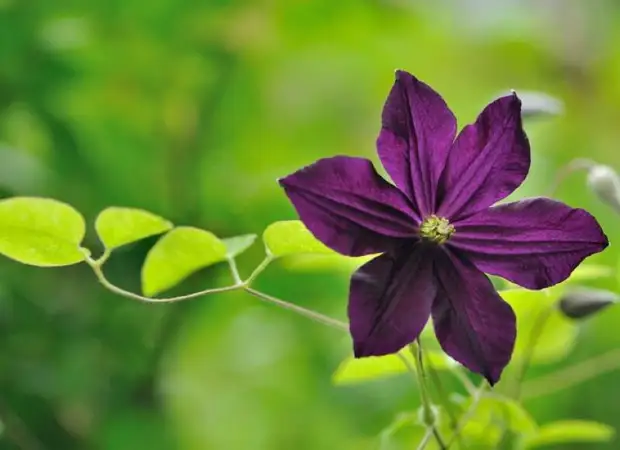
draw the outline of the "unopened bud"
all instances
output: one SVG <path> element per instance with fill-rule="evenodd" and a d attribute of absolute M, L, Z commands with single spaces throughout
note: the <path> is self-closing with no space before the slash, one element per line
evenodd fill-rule
<path fill-rule="evenodd" d="M 562 296 L 558 304 L 560 311 L 567 317 L 573 319 L 582 319 L 588 317 L 597 313 L 609 306 L 618 302 L 619 298 L 617 294 L 606 290 L 590 288 L 573 288 Z"/>
<path fill-rule="evenodd" d="M 600 200 L 618 212 L 620 212 L 620 180 L 617 173 L 611 167 L 603 165 L 594 165 L 589 169 L 587 179 L 587 185 L 597 196 Z"/>
<path fill-rule="evenodd" d="M 541 117 L 558 115 L 562 113 L 564 109 L 563 103 L 559 100 L 545 93 L 534 91 L 516 91 L 511 89 L 508 93 L 501 94 L 503 95 L 516 94 L 520 100 L 522 105 L 521 108 L 523 118 L 526 119 Z"/>
<path fill-rule="evenodd" d="M 434 405 L 430 405 L 430 408 L 427 408 L 423 405 L 418 409 L 417 414 L 418 423 L 423 426 L 428 427 L 436 426 L 438 424 L 439 414 L 439 409 Z"/>

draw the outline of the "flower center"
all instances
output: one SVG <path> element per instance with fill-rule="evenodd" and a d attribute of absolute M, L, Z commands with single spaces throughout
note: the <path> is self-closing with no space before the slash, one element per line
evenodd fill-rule
<path fill-rule="evenodd" d="M 449 240 L 449 238 L 455 233 L 455 228 L 447 219 L 434 215 L 425 218 L 420 227 L 420 235 L 422 239 L 434 242 L 438 244 L 442 244 Z"/>

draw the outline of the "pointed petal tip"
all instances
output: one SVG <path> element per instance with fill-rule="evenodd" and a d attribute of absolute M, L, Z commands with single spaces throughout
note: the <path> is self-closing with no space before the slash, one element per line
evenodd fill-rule
<path fill-rule="evenodd" d="M 354 358 L 358 359 L 361 358 L 365 357 L 370 356 L 366 351 L 364 343 L 354 342 L 353 346 L 353 350 Z"/>
<path fill-rule="evenodd" d="M 414 75 L 407 71 L 403 69 L 396 69 L 395 72 L 395 82 L 411 83 L 411 82 L 415 83 L 419 82 L 419 81 Z"/>
<path fill-rule="evenodd" d="M 410 75 L 408 72 L 403 69 L 398 68 L 394 70 L 395 77 L 397 80 L 400 76 L 405 75 Z"/>
<path fill-rule="evenodd" d="M 482 375 L 486 380 L 490 387 L 494 387 L 499 381 L 500 377 L 501 374 L 497 374 L 495 377 L 490 371 L 486 370 Z"/>
<path fill-rule="evenodd" d="M 353 350 L 354 358 L 358 359 L 368 357 L 374 357 L 383 356 L 396 352 L 385 351 L 379 347 L 375 346 L 368 345 L 368 342 L 364 341 L 359 342 L 354 342 L 353 346 Z"/>

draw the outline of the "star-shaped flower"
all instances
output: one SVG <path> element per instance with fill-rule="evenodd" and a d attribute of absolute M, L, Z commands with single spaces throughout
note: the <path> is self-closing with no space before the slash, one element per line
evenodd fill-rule
<path fill-rule="evenodd" d="M 521 103 L 516 94 L 501 97 L 487 106 L 474 123 L 463 128 L 458 135 L 455 117 L 439 94 L 407 72 L 397 70 L 395 83 L 384 106 L 381 131 L 377 141 L 378 155 L 395 185 L 383 180 L 368 159 L 344 156 L 323 159 L 279 180 L 306 227 L 327 246 L 344 255 L 357 256 L 382 253 L 355 271 L 351 279 L 348 311 L 355 357 L 391 354 L 415 340 L 431 316 L 438 340 L 445 352 L 471 370 L 482 374 L 492 384 L 497 382 L 513 351 L 516 334 L 516 320 L 513 310 L 497 293 L 485 272 L 502 277 L 525 288 L 542 289 L 564 281 L 585 258 L 604 249 L 609 243 L 597 221 L 587 212 L 547 198 L 534 198 L 492 206 L 514 191 L 526 178 L 530 165 L 530 146 L 521 122 Z"/>

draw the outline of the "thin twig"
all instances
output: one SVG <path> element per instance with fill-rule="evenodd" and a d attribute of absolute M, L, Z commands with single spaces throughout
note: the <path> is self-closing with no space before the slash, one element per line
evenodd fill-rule
<path fill-rule="evenodd" d="M 551 187 L 549 188 L 549 192 L 548 196 L 551 197 L 556 194 L 558 189 L 562 183 L 568 176 L 577 171 L 582 170 L 587 170 L 591 168 L 597 164 L 595 162 L 586 158 L 576 158 L 571 161 L 567 164 L 559 169 Z"/>
<path fill-rule="evenodd" d="M 249 287 L 258 276 L 261 273 L 265 270 L 268 265 L 272 262 L 274 258 L 269 255 L 265 257 L 265 258 L 255 269 L 246 280 L 245 283 Z"/>
<path fill-rule="evenodd" d="M 153 298 L 147 297 L 128 291 L 113 284 L 109 281 L 103 272 L 101 266 L 95 261 L 89 258 L 85 261 L 90 265 L 98 280 L 104 287 L 112 292 L 125 297 L 147 303 L 171 303 L 198 298 L 206 295 L 233 291 L 242 289 L 245 285 L 241 284 L 237 284 L 230 286 L 207 289 L 197 292 L 180 296 L 164 298 Z"/>
<path fill-rule="evenodd" d="M 486 389 L 487 384 L 486 380 L 483 380 L 475 392 L 470 405 L 467 411 L 463 415 L 460 420 L 456 430 L 449 440 L 446 445 L 445 450 L 448 450 L 455 440 L 459 438 L 460 434 L 467 423 L 471 418 L 474 414 L 481 400 Z"/>
<path fill-rule="evenodd" d="M 521 387 L 528 369 L 533 358 L 537 343 L 551 314 L 554 310 L 554 305 L 549 305 L 537 315 L 530 331 L 528 338 L 528 342 L 525 348 L 525 352 L 522 358 L 518 363 L 517 370 L 513 387 L 513 396 L 515 399 L 519 399 L 521 392 Z"/>
<path fill-rule="evenodd" d="M 235 285 L 240 285 L 244 284 L 240 276 L 236 263 L 235 259 L 231 257 L 228 257 L 227 260 Z"/>
<path fill-rule="evenodd" d="M 522 389 L 524 398 L 532 398 L 553 393 L 570 387 L 596 377 L 605 373 L 620 369 L 620 349 L 615 348 L 603 354 L 570 366 L 552 373 L 524 383 Z"/>
<path fill-rule="evenodd" d="M 244 290 L 255 297 L 267 302 L 295 312 L 312 320 L 342 331 L 348 331 L 349 327 L 347 323 L 332 318 L 311 310 L 302 307 L 285 301 L 261 292 L 249 287 L 245 287 Z"/>
<path fill-rule="evenodd" d="M 424 450 L 430 442 L 431 438 L 434 436 L 434 427 L 429 427 L 428 429 L 427 427 L 425 434 L 419 444 L 417 448 L 417 450 Z"/>
<path fill-rule="evenodd" d="M 407 346 L 414 359 L 414 371 L 417 377 L 418 386 L 423 410 L 423 421 L 425 426 L 431 429 L 433 435 L 440 449 L 446 449 L 445 445 L 437 429 L 436 424 L 435 414 L 432 408 L 426 382 L 426 377 L 424 369 L 422 349 L 419 342 L 414 342 Z M 407 367 L 411 368 L 410 363 Z"/>

